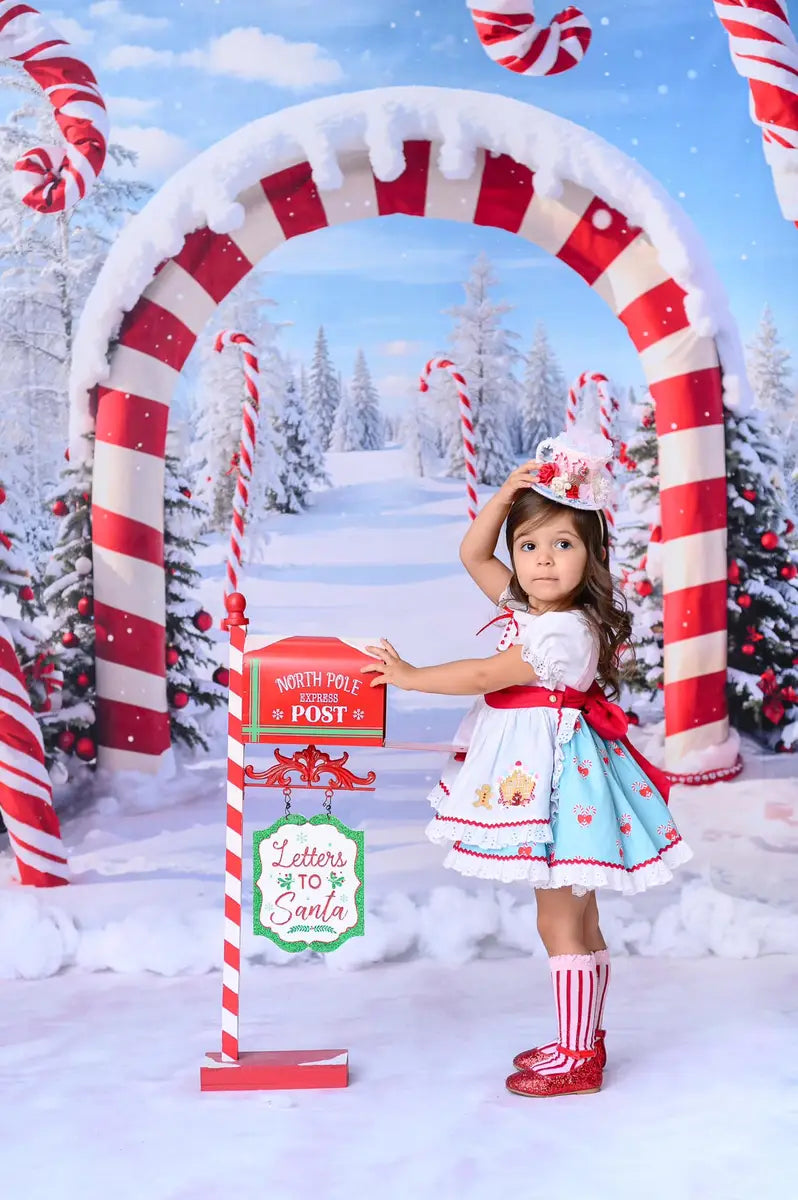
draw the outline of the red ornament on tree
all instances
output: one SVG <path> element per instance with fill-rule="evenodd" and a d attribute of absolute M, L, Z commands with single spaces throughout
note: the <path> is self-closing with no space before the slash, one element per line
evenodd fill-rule
<path fill-rule="evenodd" d="M 180 655 L 176 647 L 168 647 L 166 651 L 166 665 L 173 668 L 179 661 Z"/>
<path fill-rule="evenodd" d="M 4 489 L 0 486 L 0 504 L 4 503 L 6 499 L 6 494 Z"/>
<path fill-rule="evenodd" d="M 64 517 L 68 512 L 68 505 L 61 499 L 57 499 L 52 506 L 52 511 L 55 516 L 60 517 Z"/>
<path fill-rule="evenodd" d="M 86 617 L 91 616 L 93 609 L 93 602 L 91 598 L 87 596 L 81 596 L 77 603 L 77 609 L 80 615 Z"/>
<path fill-rule="evenodd" d="M 217 668 L 212 677 L 214 682 L 221 686 L 225 687 L 229 687 L 229 670 L 225 667 L 221 666 Z"/>
<path fill-rule="evenodd" d="M 740 572 L 739 565 L 736 560 L 732 560 L 729 565 L 728 570 L 728 581 L 734 585 L 740 584 Z"/>
<path fill-rule="evenodd" d="M 82 671 L 76 678 L 76 685 L 80 688 L 85 690 L 90 684 L 90 678 L 88 674 Z"/>
<path fill-rule="evenodd" d="M 786 519 L 785 534 L 787 535 L 791 534 L 795 527 L 793 522 L 788 518 Z"/>
<path fill-rule="evenodd" d="M 737 597 L 737 603 L 740 608 L 745 609 L 750 608 L 752 601 L 751 596 L 746 593 L 740 593 Z"/>
<path fill-rule="evenodd" d="M 743 653 L 749 656 L 755 654 L 755 648 L 753 644 L 749 643 L 744 643 L 741 648 L 742 652 Z"/>
<path fill-rule="evenodd" d="M 752 502 L 756 501 L 757 497 L 756 491 L 752 489 L 744 489 L 742 493 L 743 496 L 747 501 Z"/>
<path fill-rule="evenodd" d="M 200 632 L 207 632 L 213 627 L 213 619 L 210 613 L 204 610 L 200 610 L 193 618 L 193 624 Z"/>
<path fill-rule="evenodd" d="M 763 715 L 774 725 L 779 724 L 783 718 L 785 713 L 785 709 L 784 705 L 780 699 L 776 697 L 771 697 L 764 702 L 762 708 Z"/>
<path fill-rule="evenodd" d="M 174 708 L 181 709 L 185 708 L 189 701 L 189 696 L 185 691 L 179 690 L 172 695 L 172 704 Z"/>
<path fill-rule="evenodd" d="M 71 648 L 78 644 L 78 639 L 74 631 L 66 630 L 62 636 L 61 640 L 64 647 Z"/>
<path fill-rule="evenodd" d="M 777 681 L 775 673 L 772 668 L 768 668 L 760 677 L 757 685 L 765 696 L 770 696 L 776 689 L 777 685 Z"/>
<path fill-rule="evenodd" d="M 777 548 L 779 542 L 778 535 L 773 531 L 766 531 L 761 537 L 760 541 L 764 549 L 771 551 Z"/>
<path fill-rule="evenodd" d="M 76 743 L 75 751 L 78 757 L 85 761 L 91 761 L 96 755 L 96 745 L 93 739 L 87 736 L 82 736 Z"/>
<path fill-rule="evenodd" d="M 82 494 L 82 498 L 84 502 L 88 503 L 90 499 L 90 493 L 88 492 L 83 492 Z"/>
<path fill-rule="evenodd" d="M 639 716 L 633 712 L 629 711 L 625 713 L 629 724 L 637 726 L 640 722 Z"/>
<path fill-rule="evenodd" d="M 780 571 L 781 576 L 786 580 L 790 581 L 798 575 L 798 566 L 794 563 L 785 563 L 782 567 Z"/>
<path fill-rule="evenodd" d="M 646 597 L 652 594 L 653 590 L 653 586 L 649 579 L 644 579 L 639 581 L 635 585 L 635 591 L 642 597 Z"/>
<path fill-rule="evenodd" d="M 34 598 L 34 592 L 31 586 L 26 584 L 21 587 L 18 594 L 20 600 L 24 602 L 31 602 Z"/>
<path fill-rule="evenodd" d="M 76 734 L 71 730 L 65 729 L 58 735 L 57 742 L 58 747 L 65 753 L 71 753 L 75 746 L 76 740 Z"/>
<path fill-rule="evenodd" d="M 188 488 L 181 488 L 181 494 L 189 500 L 192 496 L 192 491 Z"/>

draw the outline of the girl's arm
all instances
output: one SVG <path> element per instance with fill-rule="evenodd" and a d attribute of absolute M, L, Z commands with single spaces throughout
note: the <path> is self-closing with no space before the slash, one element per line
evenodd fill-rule
<path fill-rule="evenodd" d="M 537 462 L 530 460 L 512 472 L 506 481 L 479 512 L 467 531 L 460 546 L 460 557 L 465 568 L 483 592 L 496 604 L 510 579 L 511 573 L 507 566 L 494 555 L 501 529 L 516 495 L 522 488 L 530 487 L 537 474 Z"/>
<path fill-rule="evenodd" d="M 427 667 L 415 667 L 401 659 L 390 643 L 382 638 L 380 646 L 368 646 L 367 650 L 380 657 L 381 662 L 362 667 L 362 673 L 374 673 L 375 677 L 370 683 L 371 687 L 389 683 L 401 689 L 435 694 L 456 695 L 477 695 L 515 685 L 531 685 L 538 681 L 533 669 L 522 657 L 522 647 L 517 645 L 486 659 L 468 659 Z"/>

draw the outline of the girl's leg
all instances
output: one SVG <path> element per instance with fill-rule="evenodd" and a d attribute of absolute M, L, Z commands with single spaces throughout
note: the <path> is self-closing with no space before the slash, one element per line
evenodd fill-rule
<path fill-rule="evenodd" d="M 584 938 L 585 915 L 590 896 L 575 897 L 570 886 L 558 889 L 540 889 L 536 891 L 538 914 L 538 929 L 548 953 L 558 1020 L 558 1038 L 550 1056 L 533 1069 L 543 1074 L 568 1074 L 594 1047 L 596 984 L 595 958 Z M 575 1051 L 575 1055 L 563 1054 L 563 1049 Z"/>
<path fill-rule="evenodd" d="M 584 912 L 583 925 L 583 939 L 590 952 L 606 951 L 607 947 L 600 928 L 598 907 L 595 892 L 590 892 Z"/>

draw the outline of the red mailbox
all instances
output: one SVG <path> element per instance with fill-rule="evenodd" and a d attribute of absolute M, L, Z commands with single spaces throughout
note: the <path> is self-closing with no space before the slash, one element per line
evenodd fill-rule
<path fill-rule="evenodd" d="M 361 674 L 361 668 L 375 657 L 366 653 L 367 639 L 343 639 L 331 637 L 254 635 L 247 637 L 245 645 L 242 736 L 245 743 L 256 744 L 296 742 L 329 743 L 337 745 L 384 745 L 386 724 L 386 687 L 370 687 L 371 674 Z"/>

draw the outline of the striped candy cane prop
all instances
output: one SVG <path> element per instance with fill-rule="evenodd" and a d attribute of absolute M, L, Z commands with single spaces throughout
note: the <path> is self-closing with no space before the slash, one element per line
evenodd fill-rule
<path fill-rule="evenodd" d="M 16 859 L 21 883 L 39 887 L 48 887 L 66 884 L 69 878 L 68 863 L 61 840 L 59 822 L 53 806 L 50 780 L 46 770 L 42 738 L 38 722 L 33 712 L 9 631 L 0 619 L 0 809 Z"/>
<path fill-rule="evenodd" d="M 570 6 L 556 15 L 548 26 L 537 24 L 533 4 L 528 0 L 493 0 L 492 6 L 486 9 L 476 0 L 465 0 L 471 12 L 477 33 L 488 56 L 499 65 L 522 75 L 541 76 L 559 74 L 579 65 L 590 43 L 592 31 L 588 18 L 577 8 Z"/>
<path fill-rule="evenodd" d="M 467 497 L 467 513 L 472 522 L 476 517 L 479 504 L 476 488 L 477 478 L 475 446 L 471 404 L 465 378 L 452 361 L 442 356 L 428 361 L 420 377 L 419 390 L 425 394 L 429 389 L 428 379 L 433 370 L 439 369 L 447 371 L 455 384 L 458 396 L 463 442 Z"/>
<path fill-rule="evenodd" d="M 236 486 L 233 503 L 233 512 L 229 550 L 226 571 L 227 577 L 225 596 L 235 592 L 238 586 L 238 573 L 241 567 L 242 547 L 253 467 L 259 406 L 259 371 L 258 358 L 246 347 L 255 347 L 252 341 L 245 333 L 223 330 L 217 336 L 214 348 L 219 353 L 227 346 L 236 345 L 241 347 L 243 360 L 246 397 L 243 404 L 242 427 L 240 449 L 234 461 L 237 472 Z"/>
<path fill-rule="evenodd" d="M 0 58 L 19 62 L 53 105 L 55 119 L 66 141 L 66 147 L 43 146 L 29 150 L 15 165 L 14 188 L 24 203 L 38 212 L 63 212 L 91 191 L 103 167 L 107 151 L 108 125 L 107 111 L 94 75 L 88 66 L 73 54 L 68 44 L 35 9 L 16 0 L 0 0 Z"/>
<path fill-rule="evenodd" d="M 225 623 L 230 633 L 228 747 L 224 928 L 221 1056 L 223 1061 L 234 1062 L 239 1058 L 239 1016 L 244 787 L 244 748 L 242 734 L 243 693 L 244 683 L 244 651 L 248 621 L 245 615 L 245 600 L 239 593 L 226 596 L 227 617 Z"/>
<path fill-rule="evenodd" d="M 728 33 L 731 57 L 735 70 L 749 81 L 751 119 L 762 128 L 764 153 L 772 172 L 777 196 L 784 217 L 798 225 L 798 42 L 788 22 L 787 4 L 782 0 L 714 0 L 715 12 Z"/>
<path fill-rule="evenodd" d="M 579 404 L 585 387 L 592 383 L 596 386 L 599 402 L 599 430 L 612 444 L 614 419 L 619 407 L 617 400 L 612 396 L 610 382 L 604 374 L 597 372 L 583 372 L 574 382 L 569 389 L 566 407 L 566 422 L 569 426 L 575 423 Z M 611 534 L 614 530 L 614 515 L 611 509 L 607 509 L 606 514 Z M 611 459 L 608 465 L 609 474 L 614 475 L 614 463 Z"/>

